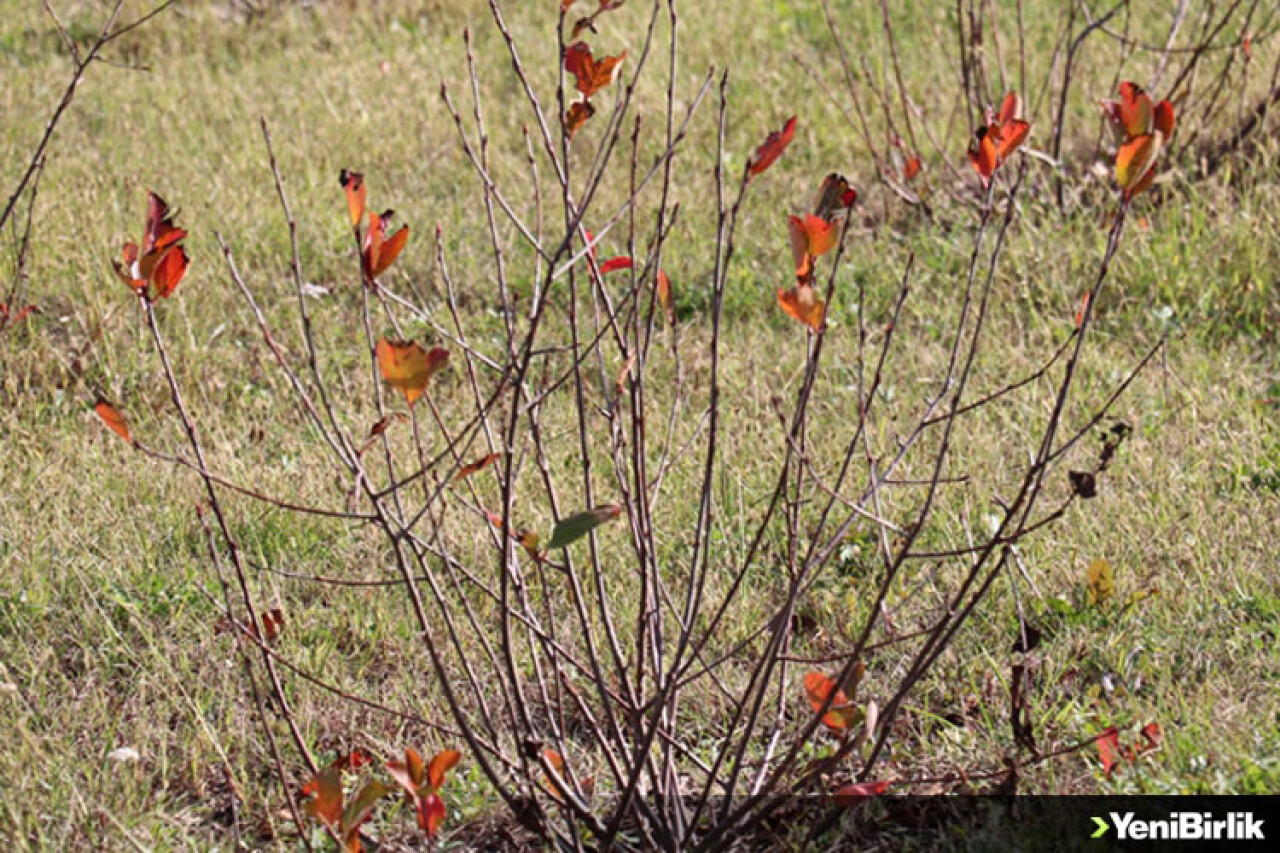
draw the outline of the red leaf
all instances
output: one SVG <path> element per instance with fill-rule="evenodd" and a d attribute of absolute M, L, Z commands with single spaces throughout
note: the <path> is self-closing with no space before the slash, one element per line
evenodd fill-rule
<path fill-rule="evenodd" d="M 850 783 L 842 786 L 835 790 L 832 795 L 836 805 L 847 808 L 873 796 L 878 796 L 886 791 L 890 783 L 886 781 L 872 781 L 859 783 Z"/>
<path fill-rule="evenodd" d="M 343 800 L 341 769 L 335 764 L 330 764 L 306 785 L 302 792 L 304 796 L 315 795 L 303 805 L 306 812 L 336 831 L 340 828 Z"/>
<path fill-rule="evenodd" d="M 16 314 L 11 315 L 11 311 L 10 306 L 4 303 L 0 303 L 0 319 L 3 319 L 4 323 L 0 323 L 0 327 L 7 323 L 15 325 L 33 313 L 39 313 L 38 307 L 34 305 L 27 305 L 17 310 Z"/>
<path fill-rule="evenodd" d="M 417 816 L 419 827 L 426 832 L 429 838 L 434 838 L 437 832 L 447 815 L 447 811 L 443 800 L 438 794 L 432 793 L 418 799 Z"/>
<path fill-rule="evenodd" d="M 781 130 L 770 133 L 766 139 L 755 151 L 748 162 L 748 171 L 751 176 L 759 175 L 769 168 L 785 151 L 793 140 L 796 126 L 796 117 L 792 116 L 786 122 Z"/>
<path fill-rule="evenodd" d="M 921 159 L 917 156 L 910 156 L 905 162 L 903 168 L 903 178 L 905 182 L 910 182 L 918 175 L 921 170 Z"/>
<path fill-rule="evenodd" d="M 122 262 L 113 263 L 117 276 L 140 295 L 161 298 L 169 297 L 185 275 L 189 265 L 189 258 L 180 243 L 188 236 L 186 231 L 173 225 L 173 216 L 167 203 L 155 193 L 148 191 L 147 212 L 141 249 L 131 241 L 123 243 Z"/>
<path fill-rule="evenodd" d="M 1023 118 L 1022 112 L 1023 106 L 1021 98 L 1016 92 L 1011 91 L 1007 93 L 1002 102 L 1001 108 L 996 118 L 996 122 L 1002 127 L 1012 121 L 1019 120 Z"/>
<path fill-rule="evenodd" d="M 600 270 L 601 274 L 606 274 L 620 270 L 630 269 L 633 264 L 632 258 L 628 256 L 617 256 L 606 261 L 600 265 Z"/>
<path fill-rule="evenodd" d="M 152 270 L 150 279 L 157 297 L 168 298 L 186 274 L 189 264 L 189 258 L 183 246 L 174 246 L 164 251 L 163 255 Z"/>
<path fill-rule="evenodd" d="M 1153 127 L 1162 134 L 1166 143 L 1172 137 L 1176 121 L 1174 108 L 1168 100 L 1163 100 L 1154 107 L 1153 122 Z"/>
<path fill-rule="evenodd" d="M 1140 733 L 1146 742 L 1145 750 L 1155 749 L 1159 745 L 1162 735 L 1161 729 L 1158 723 L 1152 722 L 1144 726 Z"/>
<path fill-rule="evenodd" d="M 1119 148 L 1116 158 L 1115 173 L 1117 185 L 1131 196 L 1150 185 L 1147 175 L 1154 165 L 1162 144 L 1162 134 L 1157 131 L 1153 133 L 1136 136 Z"/>
<path fill-rule="evenodd" d="M 1084 317 L 1090 303 L 1092 290 L 1086 292 L 1082 295 L 1080 306 L 1075 316 L 1076 327 L 1079 328 L 1083 323 Z"/>
<path fill-rule="evenodd" d="M 285 622 L 282 610 L 278 608 L 272 608 L 261 615 L 263 639 L 268 643 L 274 643 L 283 631 Z"/>
<path fill-rule="evenodd" d="M 1099 756 L 1105 773 L 1109 778 L 1113 769 L 1121 759 L 1119 745 L 1119 737 L 1118 730 L 1114 727 L 1110 727 L 1097 736 L 1096 740 L 1099 750 Z"/>

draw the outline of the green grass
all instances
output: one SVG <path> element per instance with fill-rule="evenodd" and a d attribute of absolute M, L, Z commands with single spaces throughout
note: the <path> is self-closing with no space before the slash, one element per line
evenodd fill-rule
<path fill-rule="evenodd" d="M 42 313 L 0 339 L 0 831 L 14 849 L 231 849 L 238 831 L 248 846 L 287 848 L 281 800 L 230 636 L 217 633 L 216 582 L 192 505 L 202 495 L 192 474 L 141 458 L 99 427 L 86 407 L 101 390 L 127 410 L 136 435 L 166 451 L 186 450 L 147 332 L 108 265 L 119 242 L 139 229 L 146 187 L 166 195 L 191 233 L 192 272 L 159 314 L 215 470 L 272 493 L 331 506 L 350 484 L 333 482 L 224 267 L 212 232 L 224 234 L 255 293 L 296 354 L 285 230 L 256 120 L 267 117 L 297 215 L 307 280 L 333 291 L 311 307 L 348 424 L 371 424 L 371 386 L 357 329 L 359 302 L 337 174 L 344 165 L 365 171 L 374 208 L 391 206 L 416 230 L 391 285 L 441 305 L 431 226 L 438 222 L 478 345 L 496 351 L 501 336 L 477 185 L 437 91 L 443 79 L 463 110 L 470 108 L 460 30 L 473 27 L 498 182 L 516 193 L 526 180 L 520 124 L 530 120 L 482 1 L 283 6 L 246 22 L 217 2 L 182 3 L 112 54 L 151 72 L 94 67 L 57 133 L 40 190 L 27 293 Z M 1029 705 L 1041 745 L 1071 743 L 1107 727 L 1161 722 L 1161 750 L 1106 780 L 1091 751 L 1039 765 L 1024 776 L 1026 791 L 1275 793 L 1280 787 L 1276 636 L 1280 626 L 1280 433 L 1276 431 L 1280 162 L 1269 147 L 1207 181 L 1174 169 L 1158 206 L 1142 200 L 1113 269 L 1079 392 L 1097 401 L 1170 326 L 1170 348 L 1134 385 L 1114 414 L 1135 427 L 1098 496 L 1025 545 L 1022 602 L 1045 632 Z M 725 436 L 717 557 L 731 565 L 767 496 L 783 448 L 770 398 L 794 394 L 803 362 L 803 335 L 775 310 L 772 288 L 787 275 L 783 210 L 797 210 L 826 171 L 841 169 L 863 190 L 865 218 L 853 235 L 844 280 L 867 285 L 869 325 L 880 327 L 909 252 L 917 270 L 886 395 L 906 418 L 944 357 L 973 229 L 960 210 L 944 208 L 935 224 L 884 201 L 854 132 L 790 57 L 797 52 L 839 86 L 838 60 L 814 1 L 745 0 L 727 15 L 715 4 L 682 4 L 681 98 L 690 99 L 710 64 L 731 66 L 728 174 L 735 174 L 760 136 L 794 111 L 803 121 L 793 149 L 753 188 L 726 297 Z M 1030 371 L 1065 332 L 1105 244 L 1103 183 L 1077 173 L 1084 202 L 1064 216 L 1029 196 L 996 281 L 991 337 L 976 366 L 975 394 Z M 289 614 L 283 652 L 350 691 L 436 719 L 444 716 L 402 597 L 381 589 L 341 592 L 255 572 L 257 597 Z M 887 774 L 900 779 L 999 767 L 1008 737 L 1008 659 L 1017 619 L 1013 587 L 1003 581 L 910 702 Z M 38 3 L 0 19 L 0 188 L 13 186 L 70 71 Z M 682 208 L 667 267 L 676 285 L 690 383 L 705 382 L 711 185 L 715 105 L 708 100 L 692 127 L 675 191 Z M 968 422 L 951 466 L 972 476 L 972 487 L 944 491 L 932 545 L 953 547 L 993 509 L 980 503 L 1023 461 L 1002 455 L 1038 433 L 1046 384 Z M 234 532 L 251 558 L 288 571 L 375 577 L 385 556 L 369 533 L 289 516 L 229 497 Z M 444 747 L 435 736 L 288 680 L 298 722 L 320 758 L 359 743 L 389 756 L 407 742 Z M 839 446 L 856 400 L 852 299 L 838 299 L 811 430 L 819 451 Z M 845 560 L 808 603 L 824 634 L 801 639 L 811 653 L 830 653 L 861 620 L 876 561 L 854 540 Z M 950 103 L 932 29 L 947 33 L 947 16 L 915 2 L 926 25 L 899 29 L 908 85 L 943 102 L 920 105 L 941 130 Z M 545 92 L 555 67 L 552 4 L 508 4 L 524 60 Z M 660 527 L 668 555 L 688 549 L 698 470 L 692 460 L 672 471 Z M 1115 73 L 1116 49 L 1101 42 L 1083 56 L 1070 113 L 1080 127 Z M 496 807 L 472 761 L 450 782 L 451 831 Z M 875 3 L 836 3 L 842 29 L 880 68 L 880 20 Z M 762 620 L 781 585 L 775 565 L 761 563 L 728 644 Z M 595 42 L 637 49 L 647 5 L 634 2 L 604 22 Z M 1054 14 L 1029 15 L 1029 77 L 1041 80 L 1052 48 Z M 1100 606 L 1084 603 L 1085 566 L 1100 556 L 1116 567 L 1116 598 Z M 653 151 L 663 102 L 661 60 L 636 94 Z M 552 442 L 552 466 L 567 482 L 580 461 L 571 435 Z M 456 373 L 440 399 L 445 416 L 465 417 L 468 392 Z M 868 695 L 885 695 L 895 676 L 888 656 L 869 670 Z M 96 9 L 88 3 L 67 11 L 73 35 L 92 34 Z M 406 835 L 410 821 L 387 806 L 379 831 Z M 963 127 L 945 139 L 965 178 Z M 723 713 L 712 696 L 688 709 L 691 719 Z M 925 155 L 941 191 L 953 181 L 935 154 Z M 463 558 L 482 554 L 465 528 L 455 531 Z M 142 761 L 115 763 L 106 754 L 128 745 Z M 520 519 L 546 527 L 547 510 L 530 505 Z M 1275 44 L 1258 46 L 1258 68 L 1274 62 Z M 552 426 L 571 423 L 564 407 L 548 410 Z M 605 189 L 611 205 L 624 197 L 622 180 Z M 892 422 L 875 441 L 892 448 Z"/>

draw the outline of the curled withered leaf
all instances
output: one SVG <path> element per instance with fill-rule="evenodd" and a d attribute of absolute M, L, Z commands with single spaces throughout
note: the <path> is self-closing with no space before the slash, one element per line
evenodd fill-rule
<path fill-rule="evenodd" d="M 575 135 L 595 113 L 595 108 L 588 100 L 583 99 L 573 103 L 565 114 L 564 125 L 568 136 L 571 140 Z"/>
<path fill-rule="evenodd" d="M 794 138 L 796 126 L 796 117 L 792 116 L 785 123 L 782 130 L 771 132 L 762 144 L 754 152 L 748 162 L 748 171 L 751 176 L 757 176 L 765 171 L 783 154 Z"/>
<path fill-rule="evenodd" d="M 351 223 L 353 227 L 359 226 L 365 211 L 367 189 L 365 185 L 363 174 L 343 168 L 339 175 L 340 184 L 345 191 Z"/>
<path fill-rule="evenodd" d="M 363 455 L 373 444 L 377 437 L 385 433 L 394 422 L 403 422 L 407 420 L 407 416 L 401 412 L 395 412 L 387 415 L 375 422 L 371 428 L 365 440 L 357 450 L 357 455 Z"/>
<path fill-rule="evenodd" d="M 478 472 L 489 465 L 502 458 L 503 454 L 499 452 L 495 452 L 486 455 L 463 466 L 454 477 L 455 481 L 464 479 Z"/>
<path fill-rule="evenodd" d="M 434 348 L 429 351 L 425 350 L 415 342 L 394 341 L 382 337 L 376 345 L 376 356 L 381 375 L 391 385 L 404 393 L 410 406 L 422 395 L 431 377 L 447 363 L 449 352 L 442 348 Z"/>
<path fill-rule="evenodd" d="M 133 443 L 127 423 L 122 414 L 110 403 L 105 398 L 99 397 L 93 406 L 93 410 L 106 426 L 131 445 Z"/>
<path fill-rule="evenodd" d="M 1096 476 L 1090 471 L 1076 471 L 1068 471 L 1068 476 L 1074 494 L 1086 500 L 1096 497 L 1097 493 Z"/>
<path fill-rule="evenodd" d="M 620 72 L 622 64 L 627 55 L 626 51 L 617 56 L 595 59 L 589 46 L 580 40 L 565 48 L 564 67 L 575 79 L 577 89 L 585 98 L 589 98 L 612 83 Z"/>
<path fill-rule="evenodd" d="M 827 175 L 821 183 L 814 205 L 813 215 L 828 222 L 835 222 L 844 217 L 857 198 L 857 193 L 844 176 L 834 172 Z"/>

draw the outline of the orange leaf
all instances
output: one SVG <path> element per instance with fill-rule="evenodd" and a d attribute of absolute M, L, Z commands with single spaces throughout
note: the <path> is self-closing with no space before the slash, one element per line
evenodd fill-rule
<path fill-rule="evenodd" d="M 785 151 L 793 140 L 796 126 L 796 117 L 792 116 L 786 122 L 781 130 L 770 133 L 766 139 L 755 151 L 748 162 L 748 171 L 751 176 L 759 175 L 769 168 Z"/>
<path fill-rule="evenodd" d="M 375 279 L 388 269 L 403 249 L 407 241 L 409 230 L 407 225 L 402 227 L 390 238 L 385 237 L 387 224 L 394 212 L 389 210 L 380 215 L 370 212 L 369 217 L 369 226 L 365 236 L 363 251 L 363 264 L 366 276 L 370 280 Z"/>
<path fill-rule="evenodd" d="M 791 216 L 788 223 L 789 235 L 797 277 L 806 282 L 812 272 L 814 260 L 834 248 L 838 240 L 839 234 L 835 224 L 814 215 L 807 215 L 803 218 Z"/>
<path fill-rule="evenodd" d="M 817 296 L 814 287 L 799 282 L 796 287 L 789 289 L 778 288 L 776 295 L 778 304 L 786 314 L 803 323 L 815 332 L 820 332 L 825 315 L 825 305 Z"/>
<path fill-rule="evenodd" d="M 305 812 L 335 830 L 340 828 L 342 814 L 343 800 L 341 769 L 335 762 L 322 770 L 303 790 L 303 795 L 314 794 L 313 798 L 304 803 Z"/>
<path fill-rule="evenodd" d="M 822 719 L 823 723 L 834 732 L 843 735 L 848 731 L 850 725 L 857 713 L 856 707 L 850 703 L 844 691 L 839 689 L 835 681 L 819 671 L 811 671 L 806 674 L 804 683 L 806 696 L 811 707 L 815 713 L 820 710 L 834 691 L 834 696 L 831 700 L 831 704 Z"/>
<path fill-rule="evenodd" d="M 850 807 L 867 798 L 883 794 L 891 784 L 887 781 L 870 781 L 872 782 L 852 783 L 841 786 L 833 792 L 833 798 L 837 806 Z"/>
<path fill-rule="evenodd" d="M 594 59 L 590 47 L 581 40 L 570 45 L 565 49 L 564 68 L 575 78 L 578 91 L 588 98 L 609 85 L 615 80 L 627 55 L 625 51 L 616 57 L 605 57 L 599 60 Z"/>
<path fill-rule="evenodd" d="M 999 113 L 997 114 L 996 121 L 999 125 L 1003 126 L 1012 121 L 1019 120 L 1023 118 L 1022 112 L 1023 108 L 1022 100 L 1016 92 L 1011 91 L 1006 94 L 1003 100 Z"/>
<path fill-rule="evenodd" d="M 1081 299 L 1080 306 L 1075 316 L 1076 327 L 1078 328 L 1083 324 L 1084 316 L 1088 309 L 1089 304 L 1091 300 L 1092 291 L 1090 290 L 1084 293 Z"/>
<path fill-rule="evenodd" d="M 93 406 L 95 412 L 105 425 L 130 444 L 133 443 L 127 423 L 122 414 L 111 404 L 105 398 L 99 397 Z"/>
<path fill-rule="evenodd" d="M 1156 748 L 1159 744 L 1162 734 L 1159 724 L 1155 722 L 1151 722 L 1144 726 L 1140 733 L 1146 742 L 1144 751 Z"/>
<path fill-rule="evenodd" d="M 343 168 L 340 173 L 340 185 L 344 188 L 352 226 L 355 227 L 359 225 L 365 211 L 367 189 L 364 180 L 363 174 Z"/>
<path fill-rule="evenodd" d="M 8 304 L 0 303 L 0 319 L 2 319 L 7 323 L 16 325 L 28 316 L 35 313 L 39 313 L 38 307 L 34 305 L 28 305 L 21 308 L 11 315 L 11 310 Z M 5 323 L 0 323 L 1 327 Z"/>
<path fill-rule="evenodd" d="M 1138 136 L 1120 147 L 1116 155 L 1115 174 L 1117 183 L 1123 190 L 1128 190 L 1147 174 L 1148 170 L 1153 166 L 1158 155 L 1162 141 L 1159 132 Z"/>
<path fill-rule="evenodd" d="M 968 152 L 968 156 L 972 165 L 979 175 L 984 188 L 988 186 L 998 164 L 998 152 L 994 138 L 996 134 L 994 126 L 986 126 L 978 129 Z"/>
<path fill-rule="evenodd" d="M 381 338 L 376 346 L 376 355 L 381 376 L 391 385 L 405 394 L 408 403 L 412 405 L 423 393 L 431 377 L 447 363 L 449 353 L 446 349 L 436 348 L 426 351 L 414 341 L 402 342 Z"/>
<path fill-rule="evenodd" d="M 479 471 L 501 458 L 503 454 L 498 452 L 489 454 L 463 466 L 454 477 L 455 481 L 464 479 Z"/>
<path fill-rule="evenodd" d="M 1001 162 L 1009 158 L 1023 143 L 1029 135 L 1030 126 L 1027 122 L 1019 120 L 1012 120 L 1001 125 L 999 133 L 999 141 L 997 147 L 998 157 Z"/>
<path fill-rule="evenodd" d="M 445 781 L 445 776 L 448 771 L 458 764 L 461 758 L 461 753 L 456 750 L 444 750 L 434 756 L 427 768 L 426 773 L 427 783 L 430 790 L 437 791 Z"/>
<path fill-rule="evenodd" d="M 418 752 L 411 747 L 405 747 L 405 762 L 393 761 L 388 762 L 386 766 L 388 772 L 392 779 L 403 788 L 410 799 L 415 802 L 419 796 L 419 789 L 425 777 L 423 760 Z"/>
<path fill-rule="evenodd" d="M 187 235 L 186 231 L 173 225 L 173 216 L 167 203 L 155 193 L 149 191 L 146 219 L 141 249 L 131 241 L 124 242 L 122 250 L 122 263 L 117 262 L 113 264 L 117 276 L 141 296 L 147 296 L 149 288 L 153 288 L 151 298 L 168 298 L 185 275 L 189 264 L 189 258 L 180 243 Z"/>
<path fill-rule="evenodd" d="M 601 274 L 606 274 L 620 270 L 630 269 L 633 264 L 632 258 L 628 256 L 617 256 L 606 261 L 600 265 L 600 270 Z"/>
<path fill-rule="evenodd" d="M 664 309 L 670 313 L 672 309 L 672 297 L 671 282 L 664 270 L 659 270 L 656 276 L 656 285 L 657 291 L 656 296 L 659 303 Z"/>
<path fill-rule="evenodd" d="M 338 772 L 349 769 L 358 769 L 370 763 L 370 757 L 361 750 L 357 749 L 345 754 L 334 759 L 326 769 L 332 769 Z M 319 776 L 317 775 L 302 788 L 300 792 L 301 796 L 309 796 L 317 792 L 319 784 Z"/>
<path fill-rule="evenodd" d="M 550 766 L 559 774 L 563 777 L 565 768 L 565 762 L 562 755 L 556 751 L 548 748 L 543 750 L 543 755 Z M 559 802 L 563 793 L 559 784 L 552 778 L 547 778 L 548 788 L 555 788 L 550 792 Z"/>
<path fill-rule="evenodd" d="M 584 99 L 573 103 L 565 114 L 564 125 L 569 138 L 572 139 L 581 128 L 595 113 L 595 108 L 588 100 Z"/>

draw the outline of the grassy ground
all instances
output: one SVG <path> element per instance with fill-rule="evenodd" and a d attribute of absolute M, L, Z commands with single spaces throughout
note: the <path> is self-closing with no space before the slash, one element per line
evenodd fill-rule
<path fill-rule="evenodd" d="M 497 341 L 475 185 L 437 92 L 440 80 L 464 93 L 461 28 L 474 27 L 499 181 L 516 185 L 524 172 L 517 93 L 482 2 L 437 2 L 290 6 L 246 21 L 219 3 L 185 3 L 122 46 L 118 58 L 152 67 L 144 74 L 101 65 L 91 73 L 57 134 L 41 187 L 27 293 L 42 313 L 0 341 L 0 839 L 35 849 L 227 849 L 238 830 L 250 845 L 268 845 L 281 808 L 230 638 L 214 633 L 217 613 L 199 590 L 214 584 L 191 507 L 198 481 L 135 455 L 92 421 L 86 406 L 100 389 L 127 407 L 137 434 L 165 450 L 184 446 L 144 328 L 107 264 L 119 240 L 137 230 L 147 186 L 179 206 L 192 238 L 193 271 L 161 314 L 217 470 L 270 491 L 329 503 L 337 485 L 318 473 L 314 443 L 297 429 L 212 236 L 222 232 L 270 314 L 287 319 L 287 242 L 256 120 L 268 118 L 299 217 L 307 278 L 332 292 L 313 308 L 354 423 L 368 423 L 369 382 L 350 332 L 358 312 L 336 172 L 349 164 L 366 172 L 377 207 L 390 205 L 418 230 L 395 275 L 396 285 L 439 302 L 430 224 L 442 222 L 452 267 L 478 327 Z M 1144 201 L 1117 260 L 1082 388 L 1095 401 L 1171 326 L 1169 349 L 1135 384 L 1115 414 L 1136 427 L 1101 495 L 1023 551 L 1032 587 L 1020 593 L 1047 632 L 1032 710 L 1042 743 L 1069 743 L 1109 726 L 1161 722 L 1164 746 L 1137 769 L 1105 779 L 1090 751 L 1037 767 L 1024 781 L 1029 791 L 1272 792 L 1280 789 L 1276 637 L 1280 622 L 1280 434 L 1276 430 L 1280 167 L 1269 150 L 1204 182 L 1175 171 L 1158 208 Z M 691 97 L 709 64 L 731 64 L 734 102 L 728 146 L 732 174 L 758 138 L 792 111 L 803 115 L 797 142 L 751 199 L 727 304 L 725 556 L 762 501 L 781 448 L 770 400 L 798 383 L 803 339 L 772 305 L 787 263 L 781 210 L 797 208 L 823 173 L 842 168 L 862 187 L 874 184 L 854 134 L 791 58 L 797 52 L 836 85 L 839 65 L 815 3 L 746 0 L 729 16 L 715 4 L 686 4 L 681 96 Z M 1069 328 L 1076 302 L 1102 251 L 1103 184 L 1079 176 L 1085 202 L 1065 217 L 1030 200 L 1012 236 L 976 381 L 981 392 L 1031 369 Z M 402 600 L 379 590 L 340 595 L 267 574 L 254 577 L 261 598 L 288 611 L 287 653 L 350 690 L 436 718 L 440 697 L 416 675 L 422 665 Z M 902 777 L 999 766 L 1015 598 L 1006 584 L 914 698 L 891 769 Z M 968 232 L 931 226 L 900 210 L 887 219 L 873 189 L 847 265 L 882 316 L 908 253 L 915 252 L 918 276 L 902 325 L 914 345 L 900 355 L 888 395 L 908 404 L 943 357 L 958 275 L 967 261 Z M 68 65 L 37 3 L 0 16 L 0 187 L 12 186 L 64 84 Z M 325 574 L 375 572 L 373 540 L 231 500 L 238 537 L 265 564 Z M 1039 393 L 1007 400 L 967 430 L 954 463 L 975 485 L 946 495 L 940 542 L 990 510 L 967 502 L 1001 483 L 1009 448 L 1045 417 Z M 708 259 L 698 253 L 714 128 L 709 109 L 694 124 L 677 194 L 684 206 L 670 265 L 687 345 L 705 341 Z M 383 751 L 430 736 L 293 682 L 290 691 L 304 732 L 321 754 L 358 741 Z M 835 446 L 853 400 L 851 310 L 842 302 L 812 433 Z M 947 22 L 921 15 L 927 25 L 902 28 L 904 72 L 916 91 L 944 72 L 932 59 Z M 550 12 L 508 4 L 530 68 L 555 68 Z M 857 624 L 861 579 L 854 559 L 847 575 L 813 600 L 822 625 Z M 1077 96 L 1069 114 L 1084 117 L 1109 86 L 1115 53 L 1102 46 L 1082 58 Z M 491 805 L 474 766 L 463 766 L 450 800 L 463 818 L 481 817 Z M 1084 603 L 1085 566 L 1098 557 L 1116 567 L 1116 599 L 1096 607 Z M 878 53 L 878 9 L 839 3 L 843 30 Z M 1031 16 L 1030 79 L 1041 79 L 1052 48 L 1052 15 Z M 642 2 L 605 23 L 598 41 L 637 48 Z M 692 467 L 674 473 L 667 529 L 678 531 L 696 487 Z M 95 3 L 68 11 L 73 34 L 94 26 Z M 641 109 L 658 115 L 662 86 L 653 81 L 638 92 Z M 761 614 L 776 588 L 763 576 L 752 594 Z M 120 746 L 138 750 L 138 763 L 107 759 Z M 576 446 L 567 439 L 552 444 L 570 466 Z M 872 669 L 872 693 L 893 674 Z M 947 139 L 960 163 L 962 129 Z M 932 154 L 928 174 L 951 180 Z"/>

